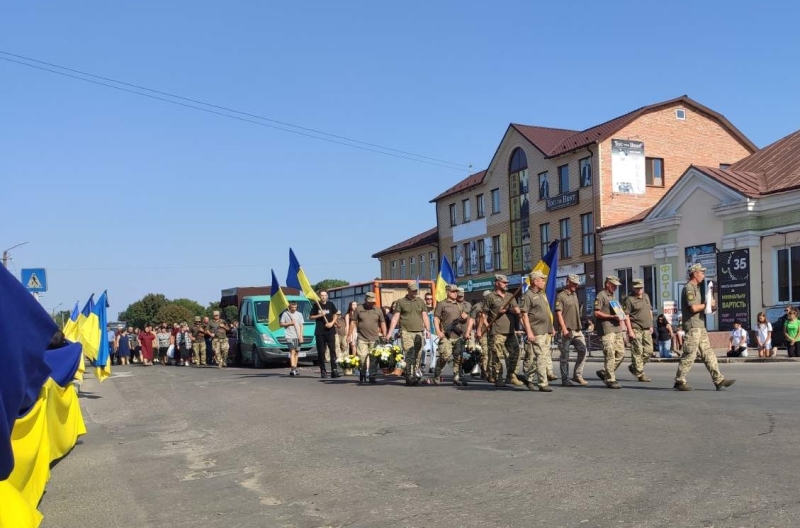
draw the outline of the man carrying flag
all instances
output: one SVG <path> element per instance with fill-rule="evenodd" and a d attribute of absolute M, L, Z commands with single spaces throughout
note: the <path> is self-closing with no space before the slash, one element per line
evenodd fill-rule
<path fill-rule="evenodd" d="M 285 336 L 290 353 L 290 376 L 297 376 L 297 352 L 302 341 L 303 337 L 303 322 L 302 314 L 296 311 L 296 302 L 294 314 L 284 318 L 290 305 L 285 295 L 281 290 L 273 269 L 268 314 L 268 328 L 273 332 L 281 328 L 285 328 Z"/>

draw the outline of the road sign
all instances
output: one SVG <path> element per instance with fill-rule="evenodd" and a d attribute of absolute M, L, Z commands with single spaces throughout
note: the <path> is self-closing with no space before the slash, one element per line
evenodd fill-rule
<path fill-rule="evenodd" d="M 46 270 L 43 268 L 32 268 L 28 269 L 21 269 L 21 282 L 28 291 L 32 293 L 39 293 L 46 292 L 47 290 Z"/>

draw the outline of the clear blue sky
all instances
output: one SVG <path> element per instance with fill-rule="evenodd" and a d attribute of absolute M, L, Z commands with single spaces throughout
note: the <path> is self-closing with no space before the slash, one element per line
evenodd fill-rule
<path fill-rule="evenodd" d="M 577 129 L 589 127 L 644 105 L 686 94 L 726 116 L 760 147 L 800 128 L 799 9 L 796 3 L 668 2 L 339 2 L 176 1 L 90 2 L 12 2 L 0 7 L 0 50 L 291 123 L 460 164 L 462 169 L 444 168 L 351 148 L 148 99 L 0 60 L 0 226 L 0 250 L 30 240 L 12 253 L 12 269 L 47 267 L 50 289 L 41 301 L 48 310 L 63 302 L 62 310 L 108 288 L 112 316 L 150 291 L 206 303 L 218 299 L 221 288 L 268 283 L 270 267 L 284 280 L 291 245 L 313 283 L 326 277 L 362 282 L 380 274 L 371 254 L 436 225 L 431 198 L 466 176 L 471 163 L 477 172 L 488 164 L 509 122 Z"/>

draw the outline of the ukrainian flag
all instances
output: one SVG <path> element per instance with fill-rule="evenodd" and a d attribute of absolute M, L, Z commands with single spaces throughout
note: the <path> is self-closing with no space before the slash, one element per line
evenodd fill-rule
<path fill-rule="evenodd" d="M 95 307 L 94 298 L 94 294 L 92 294 L 86 303 L 78 318 L 79 336 L 79 341 L 83 347 L 83 354 L 93 362 L 97 359 L 97 355 L 100 343 L 102 339 L 97 316 L 94 312 Z"/>
<path fill-rule="evenodd" d="M 447 293 L 446 289 L 448 284 L 456 284 L 456 277 L 449 262 L 444 255 L 442 259 L 439 273 L 436 282 L 436 288 L 435 297 L 437 302 L 441 302 L 447 298 Z"/>
<path fill-rule="evenodd" d="M 555 312 L 556 286 L 556 281 L 558 261 L 558 249 L 559 239 L 550 244 L 548 251 L 534 268 L 533 271 L 539 271 L 547 276 L 547 281 L 545 289 L 546 297 L 550 306 L 551 312 Z"/>
<path fill-rule="evenodd" d="M 271 331 L 277 331 L 280 327 L 280 318 L 282 313 L 287 309 L 289 304 L 287 298 L 280 288 L 279 284 L 275 275 L 274 270 L 272 270 L 272 274 L 271 295 L 268 314 L 268 326 Z"/>
<path fill-rule="evenodd" d="M 302 291 L 305 297 L 312 301 L 319 302 L 319 298 L 310 283 L 304 271 L 300 265 L 291 247 L 289 250 L 289 268 L 287 276 L 286 285 L 299 290 Z"/>
<path fill-rule="evenodd" d="M 66 324 L 63 329 L 64 334 L 66 339 L 73 342 L 77 342 L 79 339 L 79 332 L 78 319 L 80 314 L 78 302 L 77 300 L 76 302 L 70 316 L 70 318 Z"/>
<path fill-rule="evenodd" d="M 92 310 L 93 317 L 87 320 L 88 325 L 96 322 L 98 342 L 97 343 L 97 353 L 94 362 L 96 378 L 101 382 L 110 376 L 111 372 L 111 361 L 108 341 L 105 337 L 105 331 L 107 327 L 107 309 L 109 306 L 107 296 L 107 292 L 104 291 L 99 300 Z"/>

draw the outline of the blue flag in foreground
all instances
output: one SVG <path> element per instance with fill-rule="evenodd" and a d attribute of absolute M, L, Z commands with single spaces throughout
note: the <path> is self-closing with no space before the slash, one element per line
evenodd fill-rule
<path fill-rule="evenodd" d="M 101 382 L 110 376 L 111 372 L 110 353 L 108 341 L 106 338 L 107 320 L 107 309 L 109 306 L 107 296 L 107 292 L 104 291 L 100 298 L 93 308 L 93 313 L 95 317 L 87 319 L 87 323 L 93 324 L 97 324 L 99 341 L 97 344 L 97 354 L 94 360 L 95 372 L 97 379 Z"/>
<path fill-rule="evenodd" d="M 553 314 L 555 310 L 556 286 L 556 281 L 558 261 L 558 249 L 559 239 L 550 244 L 548 251 L 534 268 L 533 271 L 540 271 L 547 276 L 547 281 L 545 291 L 551 311 Z"/>
<path fill-rule="evenodd" d="M 280 316 L 288 307 L 288 301 L 280 287 L 274 272 L 272 271 L 271 295 L 268 313 L 268 326 L 271 331 L 277 331 L 280 327 Z"/>
<path fill-rule="evenodd" d="M 303 292 L 304 296 L 310 300 L 318 302 L 319 298 L 310 283 L 292 249 L 290 247 L 289 252 L 289 268 L 287 276 L 286 285 L 299 290 Z"/>
<path fill-rule="evenodd" d="M 437 302 L 441 302 L 447 298 L 446 288 L 448 284 L 456 284 L 456 277 L 449 262 L 444 255 L 442 259 L 439 273 L 436 282 L 436 288 L 435 297 Z"/>
<path fill-rule="evenodd" d="M 44 359 L 45 351 L 54 334 L 58 331 L 58 327 L 48 313 L 39 303 L 5 267 L 0 266 L 0 362 L 3 366 L 0 370 L 0 481 L 7 478 L 14 466 L 14 457 L 11 445 L 11 433 L 14 423 L 20 414 L 28 410 L 37 400 L 43 385 L 51 372 Z"/>

